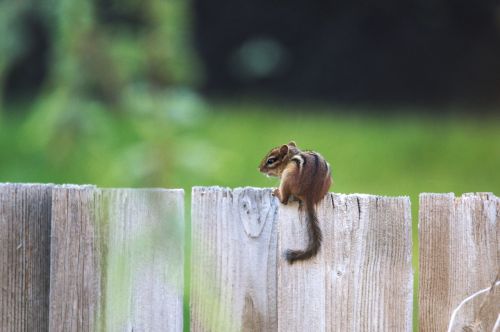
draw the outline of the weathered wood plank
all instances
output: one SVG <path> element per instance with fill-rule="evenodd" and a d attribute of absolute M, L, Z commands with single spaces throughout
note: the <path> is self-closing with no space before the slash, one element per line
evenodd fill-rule
<path fill-rule="evenodd" d="M 120 190 L 103 190 L 108 205 L 109 235 L 106 276 L 106 331 L 182 331 L 183 326 L 182 291 L 183 293 L 184 194 L 182 190 L 149 189 L 145 190 Z"/>
<path fill-rule="evenodd" d="M 48 331 L 49 298 L 50 228 L 52 185 L 21 184 L 0 184 L 0 331 Z"/>
<path fill-rule="evenodd" d="M 451 194 L 420 194 L 419 222 L 420 256 L 420 292 L 419 296 L 420 312 L 420 325 L 422 331 L 446 331 L 453 311 L 467 297 L 482 289 L 490 287 L 500 269 L 500 201 L 493 194 L 466 194 L 458 198 Z M 481 304 L 485 299 L 485 294 L 476 298 L 462 308 L 454 321 L 453 331 L 462 331 L 463 327 L 473 322 L 478 315 Z M 495 322 L 493 318 L 482 323 L 485 331 L 491 331 Z M 500 308 L 500 303 L 496 303 L 498 312 Z"/>
<path fill-rule="evenodd" d="M 272 331 L 277 329 L 276 302 L 276 233 L 275 224 L 277 209 L 277 201 L 272 197 L 269 189 L 240 188 L 233 190 L 215 187 L 210 188 L 194 187 L 192 197 L 192 248 L 191 271 L 191 331 Z"/>
<path fill-rule="evenodd" d="M 306 242 L 305 217 L 299 214 L 296 203 L 281 207 L 279 215 L 278 241 L 280 256 L 278 270 L 278 303 L 279 331 L 412 331 L 412 308 L 413 280 L 411 261 L 411 215 L 409 198 L 405 197 L 396 198 L 365 195 L 345 195 L 329 194 L 318 207 L 318 216 L 323 233 L 324 239 L 320 253 L 312 260 L 289 265 L 281 256 L 287 248 L 303 248 Z"/>
<path fill-rule="evenodd" d="M 163 190 L 99 189 L 90 186 L 56 187 L 53 194 L 52 223 L 50 317 L 50 331 L 92 331 L 96 330 L 119 331 L 127 330 L 148 331 L 159 330 L 182 331 L 183 237 L 183 192 L 179 190 Z"/>
<path fill-rule="evenodd" d="M 51 233 L 50 305 L 49 322 L 50 331 L 84 331 L 97 330 L 102 283 L 101 276 L 101 266 L 104 254 L 104 240 L 98 224 L 100 194 L 94 186 L 58 186 L 53 189 Z"/>
<path fill-rule="evenodd" d="M 409 198 L 388 198 L 363 195 L 330 195 L 320 204 L 318 212 L 325 239 L 320 254 L 311 261 L 289 265 L 283 258 L 284 249 L 304 247 L 306 238 L 306 228 L 304 222 L 299 222 L 298 205 L 292 202 L 287 206 L 280 205 L 268 189 L 240 188 L 233 190 L 218 188 L 193 188 L 192 233 L 191 324 L 193 331 L 236 331 L 241 330 L 264 331 L 270 330 L 289 331 L 360 331 L 385 330 L 410 331 L 412 322 L 411 220 Z"/>

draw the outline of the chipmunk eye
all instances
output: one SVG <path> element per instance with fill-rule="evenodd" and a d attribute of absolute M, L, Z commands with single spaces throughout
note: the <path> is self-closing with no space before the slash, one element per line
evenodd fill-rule
<path fill-rule="evenodd" d="M 272 157 L 267 160 L 267 164 L 269 165 L 273 164 L 276 160 L 276 158 L 274 157 Z"/>

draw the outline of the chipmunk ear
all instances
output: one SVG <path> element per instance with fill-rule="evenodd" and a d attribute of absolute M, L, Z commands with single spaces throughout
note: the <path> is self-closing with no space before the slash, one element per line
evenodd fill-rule
<path fill-rule="evenodd" d="M 289 149 L 288 145 L 282 145 L 280 148 L 280 155 L 285 155 L 287 154 Z"/>
<path fill-rule="evenodd" d="M 293 140 L 289 142 L 288 145 L 295 147 L 296 147 L 296 145 L 295 140 L 294 142 Z"/>

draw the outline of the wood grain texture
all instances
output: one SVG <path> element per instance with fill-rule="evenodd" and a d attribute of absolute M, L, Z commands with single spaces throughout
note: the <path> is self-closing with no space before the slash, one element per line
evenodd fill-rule
<path fill-rule="evenodd" d="M 103 246 L 104 240 L 98 224 L 100 193 L 94 186 L 59 186 L 54 188 L 52 206 L 51 262 L 50 277 L 51 282 L 49 323 L 50 331 L 93 331 L 99 328 L 101 289 L 103 282 L 101 276 L 101 266 L 105 252 Z"/>
<path fill-rule="evenodd" d="M 330 195 L 319 205 L 318 214 L 324 237 L 323 246 L 318 256 L 312 260 L 289 265 L 282 255 L 287 248 L 302 248 L 306 243 L 306 227 L 303 216 L 299 218 L 298 205 L 294 202 L 285 207 L 272 197 L 270 189 L 239 188 L 233 190 L 216 188 L 193 188 L 192 235 L 191 323 L 192 331 L 274 331 L 411 331 L 412 317 L 411 220 L 409 199 L 380 197 L 364 195 Z"/>
<path fill-rule="evenodd" d="M 366 195 L 345 195 L 329 194 L 318 207 L 318 216 L 324 239 L 320 253 L 312 260 L 289 265 L 281 256 L 287 248 L 302 248 L 306 243 L 306 221 L 304 216 L 298 212 L 296 203 L 281 207 L 279 215 L 278 243 L 280 256 L 278 271 L 278 331 L 412 331 L 412 308 L 413 278 L 411 262 L 411 221 L 410 202 L 408 197 L 395 198 Z"/>
<path fill-rule="evenodd" d="M 146 189 L 148 190 L 115 189 L 102 191 L 106 201 L 109 234 L 107 246 L 106 277 L 106 331 L 182 331 L 183 327 L 182 295 L 183 287 L 184 202 L 183 190 Z"/>
<path fill-rule="evenodd" d="M 48 331 L 49 295 L 50 229 L 52 185 L 21 184 L 0 184 L 0 331 Z"/>
<path fill-rule="evenodd" d="M 179 190 L 162 190 L 100 189 L 90 186 L 63 186 L 54 188 L 52 211 L 51 281 L 50 302 L 50 331 L 92 331 L 96 330 L 117 331 L 157 331 L 161 330 L 178 331 L 182 330 L 183 192 Z"/>
<path fill-rule="evenodd" d="M 216 187 L 207 188 L 195 187 L 192 194 L 192 248 L 191 271 L 191 331 L 272 331 L 277 329 L 276 288 L 276 230 L 275 225 L 278 203 L 271 195 L 271 189 L 238 188 L 234 190 Z"/>
<path fill-rule="evenodd" d="M 420 194 L 419 225 L 420 253 L 420 291 L 419 295 L 420 313 L 420 325 L 422 331 L 446 331 L 453 311 L 465 299 L 479 290 L 490 287 L 500 269 L 500 200 L 492 194 L 482 193 L 478 194 L 465 194 L 459 198 L 451 194 Z M 467 303 L 459 312 L 454 322 L 453 331 L 462 331 L 462 328 L 474 322 L 477 317 L 481 316 L 479 310 L 485 299 L 485 294 Z M 493 318 L 483 322 L 484 331 L 491 331 L 495 322 Z M 500 312 L 500 303 L 495 303 L 497 312 Z"/>

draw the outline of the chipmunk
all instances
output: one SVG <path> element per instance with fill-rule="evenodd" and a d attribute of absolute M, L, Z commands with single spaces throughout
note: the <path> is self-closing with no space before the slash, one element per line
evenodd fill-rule
<path fill-rule="evenodd" d="M 262 161 L 259 167 L 260 172 L 264 173 L 269 176 L 280 177 L 281 181 L 279 187 L 273 191 L 273 196 L 277 197 L 281 203 L 286 205 L 291 196 L 300 201 L 299 209 L 304 203 L 308 221 L 308 232 L 309 238 L 306 250 L 292 250 L 288 249 L 285 254 L 287 260 L 291 265 L 294 261 L 301 260 L 305 260 L 315 256 L 320 248 L 322 237 L 321 229 L 319 228 L 317 216 L 315 208 L 327 193 L 332 182 L 330 164 L 319 154 L 312 151 L 302 151 L 297 147 L 295 142 L 292 141 L 287 144 L 272 149 L 265 157 Z"/>

